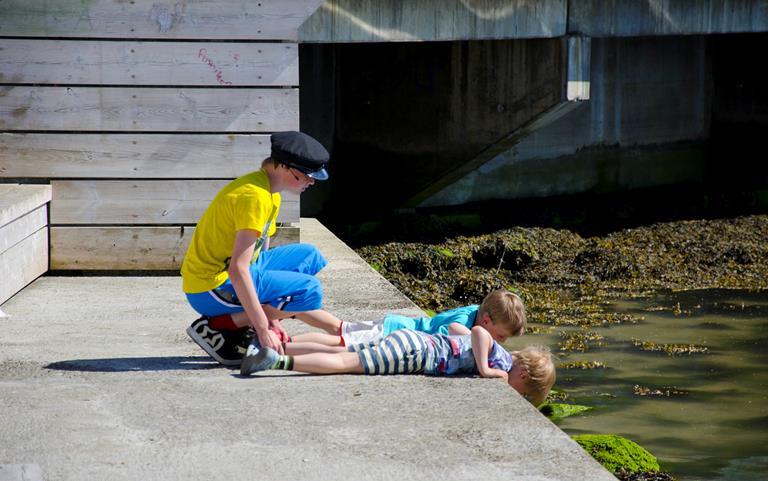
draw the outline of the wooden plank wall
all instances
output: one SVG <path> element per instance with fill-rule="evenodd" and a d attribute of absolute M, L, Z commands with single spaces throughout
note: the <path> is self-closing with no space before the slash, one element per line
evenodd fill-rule
<path fill-rule="evenodd" d="M 274 131 L 299 129 L 298 61 L 297 28 L 322 4 L 322 0 L 220 0 L 156 1 L 4 0 L 0 3 L 0 183 L 51 183 L 53 190 L 50 219 L 52 269 L 103 270 L 178 269 L 197 220 L 218 189 L 231 179 L 256 169 L 269 152 L 269 134 Z M 279 219 L 278 243 L 298 240 L 299 198 L 286 194 Z"/>

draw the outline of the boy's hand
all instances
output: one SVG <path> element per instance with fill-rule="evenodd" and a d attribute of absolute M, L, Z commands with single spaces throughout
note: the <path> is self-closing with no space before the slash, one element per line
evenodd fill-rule
<path fill-rule="evenodd" d="M 282 345 L 276 334 L 270 330 L 262 331 L 261 332 L 257 331 L 257 335 L 259 342 L 263 348 L 270 348 L 274 350 L 280 354 L 284 354 Z"/>
<path fill-rule="evenodd" d="M 290 337 L 285 330 L 281 324 L 280 320 L 269 320 L 270 327 L 270 331 L 274 333 L 280 342 L 289 342 Z"/>

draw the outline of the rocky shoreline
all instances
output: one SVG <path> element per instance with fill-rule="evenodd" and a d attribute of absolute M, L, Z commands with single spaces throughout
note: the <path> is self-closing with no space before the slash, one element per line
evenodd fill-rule
<path fill-rule="evenodd" d="M 516 227 L 478 236 L 456 236 L 437 243 L 402 242 L 358 247 L 357 252 L 373 267 L 424 310 L 437 312 L 459 306 L 480 302 L 486 293 L 495 288 L 505 288 L 521 294 L 526 304 L 529 317 L 529 334 L 578 325 L 579 331 L 561 332 L 560 352 L 584 351 L 603 338 L 590 328 L 620 323 L 634 323 L 642 320 L 631 315 L 605 311 L 605 306 L 612 298 L 646 296 L 665 291 L 712 289 L 768 290 L 768 214 L 727 219 L 667 222 L 618 231 L 604 236 L 584 238 L 568 230 Z M 690 344 L 656 344 L 647 340 L 633 340 L 637 349 L 664 352 L 670 355 L 699 353 L 707 348 Z M 675 479 L 668 473 L 628 470 L 623 468 L 614 472 L 619 479 L 646 480 Z M 661 390 L 635 385 L 635 394 L 644 397 L 688 394 L 673 387 Z M 589 407 L 557 404 L 566 393 L 557 393 L 548 401 L 561 416 L 579 412 Z M 602 367 L 600 362 L 571 362 L 558 365 L 558 369 L 592 369 Z"/>
<path fill-rule="evenodd" d="M 615 232 L 605 236 L 585 238 L 568 230 L 517 227 L 472 237 L 458 236 L 437 244 L 417 243 L 391 243 L 356 248 L 357 252 L 375 269 L 424 309 L 438 311 L 480 301 L 493 288 L 509 288 L 524 296 L 533 322 L 556 324 L 597 325 L 612 321 L 597 306 L 605 299 L 662 290 L 683 290 L 717 288 L 759 290 L 768 289 L 768 215 L 757 215 L 732 219 L 669 222 Z"/>

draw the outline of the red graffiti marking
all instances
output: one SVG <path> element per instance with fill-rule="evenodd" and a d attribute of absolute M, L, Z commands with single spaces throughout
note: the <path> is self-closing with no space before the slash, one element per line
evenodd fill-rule
<path fill-rule="evenodd" d="M 223 79 L 223 72 L 214 62 L 208 55 L 206 48 L 201 48 L 198 52 L 198 58 L 202 60 L 202 62 L 208 65 L 212 69 L 215 74 L 216 79 L 219 84 L 228 86 L 233 84 L 232 82 Z"/>

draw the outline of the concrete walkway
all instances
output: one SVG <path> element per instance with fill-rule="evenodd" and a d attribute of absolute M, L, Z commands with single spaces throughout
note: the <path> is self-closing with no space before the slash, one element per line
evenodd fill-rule
<path fill-rule="evenodd" d="M 0 480 L 185 480 L 432 480 L 614 480 L 562 432 L 502 382 L 476 378 L 321 376 L 269 373 L 242 380 L 235 371 L 213 364 L 183 332 L 195 316 L 180 293 L 180 277 L 42 277 L 1 307 L 10 317 L 0 319 Z M 346 319 L 375 319 L 390 311 L 417 315 L 420 310 L 369 267 L 355 253 L 314 220 L 303 219 L 301 240 L 316 244 L 331 262 L 321 275 L 328 309 Z M 300 323 L 287 324 L 288 332 L 305 330 Z"/>

